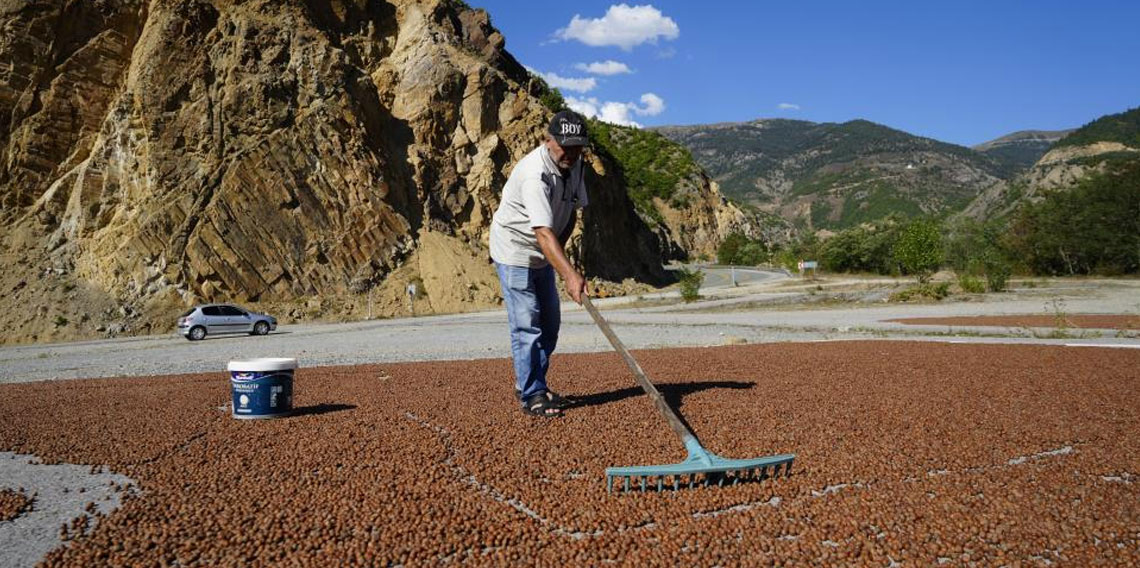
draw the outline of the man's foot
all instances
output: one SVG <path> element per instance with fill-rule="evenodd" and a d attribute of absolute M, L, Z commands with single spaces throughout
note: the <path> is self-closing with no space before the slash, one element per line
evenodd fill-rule
<path fill-rule="evenodd" d="M 523 403 L 522 410 L 526 413 L 534 416 L 545 417 L 558 417 L 562 416 L 562 409 L 555 406 L 550 398 L 549 399 L 546 392 L 534 394 Z"/>
<path fill-rule="evenodd" d="M 574 402 L 572 399 L 564 397 L 550 390 L 547 390 L 543 392 L 553 407 L 563 410 L 567 409 L 573 406 Z M 521 391 L 516 389 L 516 397 L 521 399 Z"/>

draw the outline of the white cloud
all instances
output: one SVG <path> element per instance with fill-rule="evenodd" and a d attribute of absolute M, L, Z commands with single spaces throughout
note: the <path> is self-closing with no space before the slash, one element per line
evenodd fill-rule
<path fill-rule="evenodd" d="M 551 86 L 560 90 L 584 93 L 591 91 L 597 86 L 597 80 L 591 77 L 581 78 L 570 78 L 562 77 L 554 73 L 545 73 L 529 67 L 526 67 L 531 73 L 540 77 L 544 80 Z"/>
<path fill-rule="evenodd" d="M 624 103 L 610 101 L 603 103 L 597 118 L 603 121 L 615 124 L 631 126 L 640 128 L 641 124 L 633 120 L 630 116 L 632 109 L 629 103 Z"/>
<path fill-rule="evenodd" d="M 632 102 L 600 101 L 594 97 L 580 99 L 573 97 L 565 97 L 566 103 L 571 109 L 588 117 L 595 118 L 609 123 L 626 126 L 640 127 L 642 125 L 633 119 L 634 116 L 656 116 L 665 110 L 665 103 L 662 98 L 652 93 L 645 93 L 640 98 L 641 106 Z"/>
<path fill-rule="evenodd" d="M 596 87 L 597 83 L 596 79 L 591 77 L 581 78 L 565 78 L 553 73 L 543 74 L 543 78 L 553 87 L 563 90 L 585 93 L 592 90 Z"/>
<path fill-rule="evenodd" d="M 568 107 L 572 110 L 590 118 L 598 117 L 599 112 L 599 106 L 598 99 L 592 97 L 580 99 L 572 96 L 566 96 L 564 99 Z"/>
<path fill-rule="evenodd" d="M 575 68 L 581 71 L 593 74 L 607 76 L 632 73 L 632 71 L 626 64 L 611 60 L 607 60 L 603 62 L 581 63 L 576 64 Z"/>
<path fill-rule="evenodd" d="M 679 26 L 670 18 L 665 16 L 652 5 L 636 6 L 631 7 L 623 3 L 610 6 L 604 17 L 597 19 L 580 18 L 576 13 L 567 27 L 555 31 L 555 37 L 562 40 L 576 40 L 593 47 L 608 46 L 616 46 L 626 51 L 645 42 L 656 43 L 659 37 L 668 40 L 676 39 L 679 35 Z"/>
<path fill-rule="evenodd" d="M 665 103 L 662 98 L 652 93 L 645 93 L 640 97 L 640 101 L 646 106 L 642 109 L 634 111 L 641 115 L 654 116 L 660 114 L 665 110 Z"/>
<path fill-rule="evenodd" d="M 780 110 L 800 110 L 800 106 L 796 104 L 783 102 L 778 104 L 777 107 Z"/>

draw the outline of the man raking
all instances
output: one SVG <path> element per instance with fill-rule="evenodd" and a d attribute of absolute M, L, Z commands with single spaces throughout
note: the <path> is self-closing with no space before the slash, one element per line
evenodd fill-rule
<path fill-rule="evenodd" d="M 561 415 L 568 402 L 547 387 L 547 374 L 551 355 L 556 347 L 560 325 L 560 304 L 554 273 L 560 275 L 570 297 L 580 305 L 585 291 L 585 278 L 569 263 L 564 246 L 576 222 L 577 210 L 588 204 L 583 175 L 582 151 L 587 144 L 586 124 L 582 117 L 565 109 L 553 117 L 543 143 L 520 160 L 513 169 L 504 187 L 501 202 L 493 218 L 490 236 L 490 251 L 499 277 L 509 321 L 511 348 L 515 372 L 515 388 L 524 412 L 535 416 L 554 417 Z"/>

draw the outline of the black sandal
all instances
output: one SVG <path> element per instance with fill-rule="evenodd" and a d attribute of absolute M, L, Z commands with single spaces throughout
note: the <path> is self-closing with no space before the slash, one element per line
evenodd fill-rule
<path fill-rule="evenodd" d="M 558 409 L 563 410 L 570 408 L 575 404 L 574 400 L 569 398 L 564 397 L 552 391 L 548 390 L 544 392 L 550 404 L 550 405 Z M 516 389 L 516 397 L 521 399 L 521 391 Z"/>
<path fill-rule="evenodd" d="M 563 397 L 556 393 L 548 390 L 546 394 L 551 404 L 557 408 L 563 410 L 572 407 L 574 403 L 572 399 Z"/>
<path fill-rule="evenodd" d="M 554 405 L 552 401 L 547 395 L 548 394 L 544 392 L 533 395 L 523 403 L 522 410 L 529 415 L 547 418 L 562 417 L 562 409 Z"/>

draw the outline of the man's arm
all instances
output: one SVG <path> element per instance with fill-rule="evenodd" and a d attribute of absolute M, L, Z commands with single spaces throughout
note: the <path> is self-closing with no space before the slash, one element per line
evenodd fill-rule
<path fill-rule="evenodd" d="M 562 243 L 550 227 L 534 227 L 534 232 L 545 257 L 551 264 L 555 270 L 564 280 L 567 292 L 576 303 L 581 304 L 581 297 L 585 290 L 585 280 L 571 265 L 565 253 Z M 565 233 L 568 237 L 569 230 Z"/>

